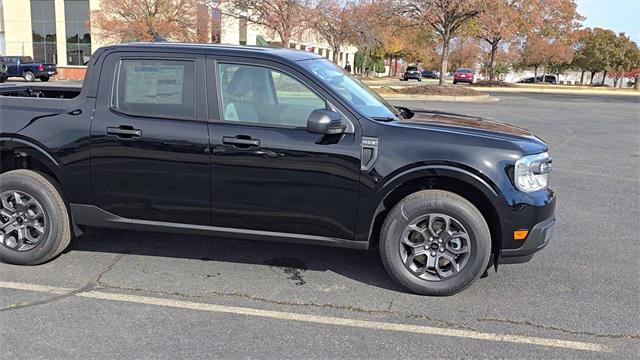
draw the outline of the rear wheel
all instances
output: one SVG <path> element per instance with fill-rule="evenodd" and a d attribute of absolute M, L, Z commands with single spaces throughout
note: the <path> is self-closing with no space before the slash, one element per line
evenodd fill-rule
<path fill-rule="evenodd" d="M 388 215 L 383 224 L 379 246 L 382 261 L 387 271 L 396 282 L 412 292 L 425 295 L 451 295 L 463 290 L 475 282 L 482 274 L 487 267 L 490 257 L 491 239 L 488 226 L 479 210 L 468 201 L 460 196 L 450 192 L 437 190 L 425 190 L 410 195 L 397 204 Z"/>
<path fill-rule="evenodd" d="M 21 169 L 7 172 L 0 175 L 0 261 L 22 265 L 33 265 L 45 262 L 61 253 L 69 244 L 71 237 L 70 221 L 66 206 L 52 179 L 35 172 L 28 170 Z"/>
<path fill-rule="evenodd" d="M 457 82 L 455 79 L 453 82 L 454 85 L 458 83 Z"/>
<path fill-rule="evenodd" d="M 50 77 L 48 76 L 43 76 L 39 78 L 42 82 L 46 82 L 50 80 Z"/>
<path fill-rule="evenodd" d="M 31 82 L 35 81 L 35 77 L 34 73 L 30 71 L 27 71 L 23 73 L 23 77 L 25 81 L 30 82 Z"/>
<path fill-rule="evenodd" d="M 0 76 L 0 83 L 4 83 L 8 78 L 4 76 Z"/>

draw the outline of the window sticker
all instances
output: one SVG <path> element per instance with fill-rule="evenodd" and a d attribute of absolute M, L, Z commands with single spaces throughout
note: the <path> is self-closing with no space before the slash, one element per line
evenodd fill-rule
<path fill-rule="evenodd" d="M 134 104 L 182 104 L 183 97 L 184 65 L 154 65 L 126 64 L 124 68 L 126 76 L 125 90 L 124 99 L 125 103 Z"/>

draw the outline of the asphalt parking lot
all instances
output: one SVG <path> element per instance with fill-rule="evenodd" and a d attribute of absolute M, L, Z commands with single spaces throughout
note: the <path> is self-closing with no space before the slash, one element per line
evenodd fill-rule
<path fill-rule="evenodd" d="M 498 94 L 498 102 L 458 103 L 406 101 L 394 102 L 408 107 L 464 113 L 508 122 L 530 129 L 550 144 L 554 167 L 550 185 L 558 193 L 557 224 L 552 243 L 525 265 L 504 265 L 459 295 L 441 298 L 416 296 L 403 292 L 386 276 L 377 252 L 151 233 L 131 233 L 109 230 L 89 230 L 56 260 L 40 266 L 22 267 L 0 264 L 0 346 L 3 359 L 112 358 L 403 358 L 636 358 L 640 350 L 640 154 L 640 97 L 539 94 Z"/>

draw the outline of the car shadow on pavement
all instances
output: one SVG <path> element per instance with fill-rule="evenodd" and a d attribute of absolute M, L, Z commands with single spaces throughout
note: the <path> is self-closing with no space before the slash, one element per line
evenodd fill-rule
<path fill-rule="evenodd" d="M 365 251 L 341 248 L 252 240 L 232 239 L 187 235 L 146 232 L 125 231 L 108 229 L 83 229 L 85 233 L 81 236 L 73 239 L 65 253 L 79 251 L 179 258 L 203 261 L 238 263 L 260 265 L 280 268 L 291 275 L 293 280 L 300 271 L 314 271 L 323 272 L 330 271 L 353 280 L 384 289 L 402 292 L 401 288 L 393 283 L 385 271 L 376 248 Z"/>

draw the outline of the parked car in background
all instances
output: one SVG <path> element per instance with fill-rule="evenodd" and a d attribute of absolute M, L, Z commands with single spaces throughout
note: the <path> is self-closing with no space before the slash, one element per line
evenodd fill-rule
<path fill-rule="evenodd" d="M 57 69 L 56 64 L 51 64 L 35 61 L 29 56 L 4 56 L 4 61 L 7 66 L 8 77 L 21 77 L 28 82 L 32 82 L 38 79 L 45 82 L 49 80 L 51 76 L 57 74 Z"/>
<path fill-rule="evenodd" d="M 421 74 L 423 78 L 432 79 L 437 79 L 439 78 L 437 73 L 435 71 L 427 70 L 423 70 L 421 73 Z"/>
<path fill-rule="evenodd" d="M 402 79 L 400 80 L 407 81 L 410 79 L 414 79 L 418 81 L 421 81 L 422 76 L 417 66 L 408 66 L 406 69 Z"/>
<path fill-rule="evenodd" d="M 454 72 L 453 79 L 453 84 L 456 84 L 460 82 L 463 82 L 471 84 L 474 82 L 475 76 L 474 72 L 472 69 L 464 68 L 459 68 Z"/>
<path fill-rule="evenodd" d="M 7 68 L 7 67 L 2 57 L 0 57 L 0 83 L 2 83 L 6 81 L 8 77 Z"/>
<path fill-rule="evenodd" d="M 519 81 L 518 83 L 542 83 L 543 81 L 543 76 L 541 75 L 540 75 L 536 77 L 528 77 Z M 544 75 L 544 81 L 546 83 L 555 84 L 557 83 L 557 79 L 555 75 Z"/>
<path fill-rule="evenodd" d="M 159 231 L 336 246 L 364 250 L 377 245 L 385 268 L 397 283 L 416 294 L 451 295 L 472 285 L 491 266 L 528 261 L 551 240 L 557 198 L 547 186 L 551 165 L 547 144 L 527 130 L 490 120 L 435 111 L 416 110 L 394 107 L 327 59 L 314 53 L 285 49 L 163 43 L 140 43 L 104 47 L 95 52 L 82 88 L 24 85 L 0 88 L 0 261 L 28 265 L 43 263 L 60 254 L 83 226 Z"/>

